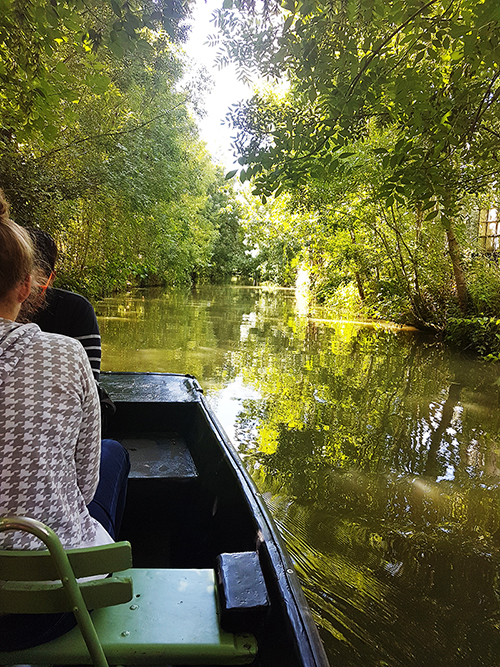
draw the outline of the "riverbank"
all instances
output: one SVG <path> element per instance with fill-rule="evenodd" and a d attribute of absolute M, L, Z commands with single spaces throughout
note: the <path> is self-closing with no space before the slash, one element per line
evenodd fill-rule
<path fill-rule="evenodd" d="M 366 312 L 373 312 L 355 299 L 352 294 L 340 300 L 331 299 L 326 303 L 317 303 L 312 295 L 302 284 L 295 288 L 269 284 L 251 285 L 234 281 L 226 285 L 245 290 L 256 290 L 264 293 L 285 292 L 295 296 L 297 307 L 297 313 L 316 323 L 338 322 L 358 324 L 375 329 L 383 329 L 424 334 L 442 341 L 454 349 L 462 351 L 488 361 L 500 361 L 500 319 L 495 317 L 443 317 L 444 322 L 442 328 L 419 326 L 404 322 L 404 315 L 401 323 L 380 317 L 366 317 Z M 59 280 L 57 286 L 63 289 L 72 289 L 88 297 L 96 304 L 99 300 L 85 289 L 79 290 L 72 285 Z M 180 289 L 163 285 L 157 285 L 141 288 L 128 285 L 128 294 L 140 289 L 156 290 Z M 188 292 L 211 286 L 207 285 L 186 286 L 181 288 Z M 335 313 L 335 315 L 325 315 L 325 313 Z M 121 292 L 115 291 L 115 296 Z"/>

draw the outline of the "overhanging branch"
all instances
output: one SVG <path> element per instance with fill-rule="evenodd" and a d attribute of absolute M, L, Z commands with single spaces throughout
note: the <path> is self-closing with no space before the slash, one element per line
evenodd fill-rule
<path fill-rule="evenodd" d="M 62 152 L 74 146 L 106 137 L 116 137 L 135 132 L 168 115 L 184 104 L 188 98 L 186 97 L 175 106 L 163 112 L 144 122 L 127 129 L 122 130 L 105 132 L 75 140 L 63 146 L 48 152 L 43 155 L 38 159 L 42 161 L 60 152 Z"/>

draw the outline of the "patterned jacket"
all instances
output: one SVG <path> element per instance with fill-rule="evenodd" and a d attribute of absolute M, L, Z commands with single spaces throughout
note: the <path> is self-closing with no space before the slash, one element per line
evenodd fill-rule
<path fill-rule="evenodd" d="M 100 448 L 100 413 L 96 387 L 87 356 L 79 342 L 64 336 L 42 332 L 36 324 L 23 325 L 0 318 L 0 515 L 14 515 L 31 517 L 40 520 L 54 529 L 66 548 L 90 545 L 96 543 L 96 530 L 101 526 L 89 514 L 86 506 L 93 498 L 99 478 Z M 36 537 L 16 531 L 0 533 L 0 549 L 40 549 L 44 546 Z"/>

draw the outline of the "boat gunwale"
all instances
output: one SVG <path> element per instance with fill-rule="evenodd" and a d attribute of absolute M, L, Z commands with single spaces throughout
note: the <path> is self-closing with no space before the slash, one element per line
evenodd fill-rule
<path fill-rule="evenodd" d="M 329 663 L 310 610 L 296 572 L 295 567 L 268 507 L 243 464 L 239 455 L 203 394 L 200 401 L 219 438 L 219 441 L 231 460 L 248 503 L 257 522 L 274 569 L 276 573 L 278 585 L 286 604 L 288 614 L 294 630 L 294 638 L 299 631 L 302 637 L 306 637 L 309 648 L 310 658 L 304 665 L 329 667 Z M 303 645 L 298 644 L 297 648 L 302 655 Z"/>

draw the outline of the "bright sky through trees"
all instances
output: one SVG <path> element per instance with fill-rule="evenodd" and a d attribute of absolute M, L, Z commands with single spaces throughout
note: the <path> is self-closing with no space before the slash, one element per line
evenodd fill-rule
<path fill-rule="evenodd" d="M 226 125 L 222 125 L 229 106 L 237 101 L 250 96 L 250 89 L 242 83 L 238 81 L 232 65 L 220 70 L 213 64 L 217 50 L 207 45 L 208 35 L 217 33 L 215 27 L 210 20 L 213 11 L 221 6 L 222 0 L 197 0 L 195 9 L 193 13 L 193 22 L 189 40 L 185 46 L 186 52 L 200 65 L 205 66 L 215 81 L 215 85 L 210 95 L 206 96 L 205 105 L 207 113 L 206 117 L 198 121 L 201 137 L 206 143 L 213 158 L 228 170 L 233 167 L 234 159 L 230 148 L 231 138 L 231 129 Z"/>

